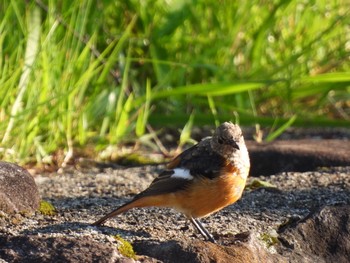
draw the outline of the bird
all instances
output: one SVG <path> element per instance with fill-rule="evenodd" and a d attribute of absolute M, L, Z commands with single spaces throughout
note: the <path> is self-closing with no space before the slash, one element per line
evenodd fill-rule
<path fill-rule="evenodd" d="M 172 208 L 184 214 L 196 228 L 206 241 L 216 243 L 215 239 L 201 223 L 199 219 L 210 215 L 234 203 L 241 198 L 249 172 L 250 164 L 248 151 L 243 136 L 241 128 L 236 124 L 229 122 L 225 122 L 218 126 L 211 137 L 203 138 L 200 142 L 184 151 L 167 164 L 165 168 L 151 183 L 148 188 L 138 194 L 130 201 L 122 205 L 92 224 L 94 227 L 104 223 L 109 219 L 134 208 L 147 207 L 165 207 Z"/>

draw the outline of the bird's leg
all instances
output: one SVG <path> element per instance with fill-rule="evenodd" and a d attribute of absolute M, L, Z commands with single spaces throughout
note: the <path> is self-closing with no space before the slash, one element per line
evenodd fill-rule
<path fill-rule="evenodd" d="M 213 243 L 216 243 L 215 239 L 213 237 L 208 231 L 201 223 L 199 220 L 192 217 L 189 218 L 189 219 L 198 230 L 205 239 Z"/>

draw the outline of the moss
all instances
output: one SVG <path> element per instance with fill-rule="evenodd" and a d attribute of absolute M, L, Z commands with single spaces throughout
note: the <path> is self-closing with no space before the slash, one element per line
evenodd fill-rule
<path fill-rule="evenodd" d="M 260 239 L 265 243 L 268 248 L 270 248 L 270 247 L 275 245 L 279 243 L 278 238 L 277 236 L 272 235 L 268 233 L 263 233 L 260 235 Z"/>
<path fill-rule="evenodd" d="M 254 190 L 260 188 L 277 188 L 276 186 L 266 181 L 256 179 L 252 180 L 249 184 L 247 184 L 245 188 L 249 190 Z"/>
<path fill-rule="evenodd" d="M 127 241 L 118 235 L 114 236 L 114 238 L 120 243 L 118 249 L 119 252 L 124 256 L 129 258 L 136 259 L 136 254 L 133 249 L 132 245 Z"/>
<path fill-rule="evenodd" d="M 50 203 L 46 201 L 42 200 L 40 201 L 39 212 L 44 215 L 52 216 L 57 214 L 57 211 L 55 207 Z"/>

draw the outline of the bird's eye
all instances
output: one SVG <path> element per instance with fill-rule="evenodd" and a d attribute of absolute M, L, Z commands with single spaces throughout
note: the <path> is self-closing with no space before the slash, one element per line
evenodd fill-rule
<path fill-rule="evenodd" d="M 223 144 L 223 142 L 224 142 L 222 138 L 218 138 L 218 142 L 219 144 Z"/>

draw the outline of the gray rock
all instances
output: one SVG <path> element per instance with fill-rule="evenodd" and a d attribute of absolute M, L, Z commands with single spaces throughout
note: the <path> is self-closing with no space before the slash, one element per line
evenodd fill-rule
<path fill-rule="evenodd" d="M 110 244 L 97 242 L 89 238 L 54 237 L 48 237 L 33 235 L 28 235 L 24 236 L 0 236 L 0 258 L 9 262 L 92 262 L 135 262 L 134 260 L 123 257 L 119 252 L 117 246 Z"/>
<path fill-rule="evenodd" d="M 222 244 L 215 244 L 208 242 L 202 241 L 198 239 L 191 242 L 185 241 L 177 241 L 173 240 L 162 242 L 155 241 L 139 242 L 134 242 L 134 247 L 137 252 L 157 259 L 163 262 L 202 263 L 218 262 L 253 263 L 258 263 L 262 262 L 267 263 L 278 263 L 287 262 L 287 259 L 277 254 L 270 253 L 262 246 L 260 241 L 249 233 L 244 233 L 231 237 L 222 237 L 217 241 Z"/>
<path fill-rule="evenodd" d="M 283 254 L 287 255 L 294 262 L 316 262 L 329 262 L 346 263 L 350 261 L 350 205 L 346 205 L 341 205 L 326 206 L 312 213 L 302 220 L 292 223 L 284 227 L 280 231 L 280 241 L 286 249 Z"/>
<path fill-rule="evenodd" d="M 330 140 L 318 140 L 302 139 L 300 140 L 285 140 L 275 141 L 271 143 L 259 143 L 252 141 L 247 141 L 247 146 L 249 151 L 251 162 L 251 166 L 250 175 L 253 176 L 277 174 L 277 173 L 294 171 L 297 172 L 302 172 L 315 170 L 319 167 L 342 166 L 350 166 L 350 156 L 349 152 L 350 146 L 350 140 L 328 139 Z"/>
<path fill-rule="evenodd" d="M 0 162 L 0 210 L 8 214 L 18 213 L 19 212 L 29 213 L 33 212 L 38 209 L 40 200 L 39 193 L 37 186 L 32 176 L 24 169 L 18 165 L 6 162 Z"/>

